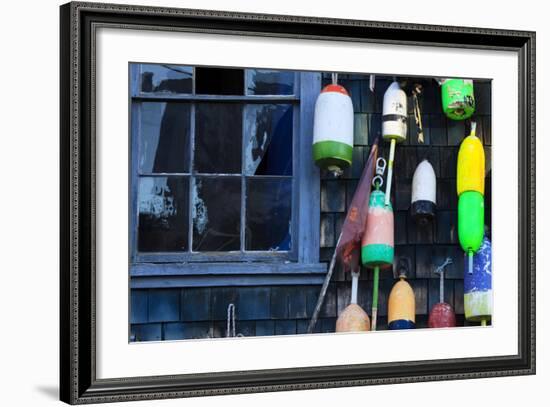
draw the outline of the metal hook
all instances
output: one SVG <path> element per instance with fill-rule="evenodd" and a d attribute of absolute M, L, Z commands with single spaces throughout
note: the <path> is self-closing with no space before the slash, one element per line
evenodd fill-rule
<path fill-rule="evenodd" d="M 383 179 L 383 175 L 385 171 L 386 167 L 386 161 L 383 157 L 379 157 L 376 162 L 376 166 L 375 171 L 376 175 L 372 180 L 372 185 L 375 187 L 380 188 L 383 184 L 384 183 Z"/>
<path fill-rule="evenodd" d="M 377 187 L 375 188 L 380 188 L 383 184 L 383 177 L 380 175 L 376 175 L 372 180 L 372 186 Z"/>
<path fill-rule="evenodd" d="M 385 171 L 386 167 L 386 161 L 383 157 L 379 157 L 376 162 L 376 174 L 379 175 L 383 175 Z"/>
<path fill-rule="evenodd" d="M 447 257 L 443 263 L 434 270 L 434 273 L 439 274 L 443 272 L 444 270 L 444 268 L 453 263 L 453 262 L 452 258 L 448 257 Z"/>

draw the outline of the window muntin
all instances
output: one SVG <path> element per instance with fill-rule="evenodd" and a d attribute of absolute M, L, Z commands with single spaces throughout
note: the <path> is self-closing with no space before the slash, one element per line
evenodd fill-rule
<path fill-rule="evenodd" d="M 227 91 L 218 89 L 221 95 L 195 94 L 197 82 L 193 83 L 193 74 L 214 75 L 216 68 L 210 69 L 160 65 L 137 65 L 140 80 L 132 101 L 139 117 L 137 152 L 138 215 L 134 258 L 140 262 L 140 254 L 147 255 L 142 260 L 151 261 L 158 254 L 158 261 L 202 261 L 204 252 L 241 253 L 240 259 L 247 260 L 247 253 L 288 253 L 287 261 L 292 254 L 293 165 L 294 135 L 299 107 L 294 91 L 296 72 L 284 72 L 279 76 L 284 79 L 281 89 L 282 97 L 250 95 L 252 87 L 274 90 L 273 79 L 277 77 L 277 71 L 261 70 L 232 70 L 230 76 L 242 71 L 243 85 L 240 95 L 233 88 Z M 183 72 L 191 81 L 191 92 L 187 94 L 171 94 L 162 83 L 174 79 Z M 151 76 L 152 86 L 143 88 L 144 72 Z M 162 231 L 167 232 L 163 238 L 158 238 Z M 249 259 L 259 260 L 256 254 Z M 247 86 L 247 95 L 241 96 Z"/>

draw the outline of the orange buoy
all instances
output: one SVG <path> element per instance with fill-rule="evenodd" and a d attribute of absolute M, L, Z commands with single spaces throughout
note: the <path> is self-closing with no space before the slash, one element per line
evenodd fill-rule
<path fill-rule="evenodd" d="M 336 322 L 336 332 L 347 332 L 370 331 L 370 320 L 367 313 L 357 304 L 357 296 L 358 286 L 359 272 L 352 272 L 352 282 L 351 299 L 350 303 L 342 312 L 339 316 Z"/>
<path fill-rule="evenodd" d="M 347 332 L 370 331 L 370 320 L 366 312 L 357 304 L 351 303 L 344 309 L 338 318 L 336 324 L 336 332 Z"/>
<path fill-rule="evenodd" d="M 399 277 L 400 279 L 393 287 L 390 293 L 388 304 L 388 328 L 391 330 L 410 329 L 415 328 L 415 298 L 413 289 L 406 280 L 405 273 L 402 272 Z"/>

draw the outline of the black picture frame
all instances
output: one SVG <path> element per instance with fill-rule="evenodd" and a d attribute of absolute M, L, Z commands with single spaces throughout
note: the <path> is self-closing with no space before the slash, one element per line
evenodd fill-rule
<path fill-rule="evenodd" d="M 60 399 L 71 404 L 91 403 L 322 388 L 531 374 L 535 373 L 535 32 L 350 20 L 183 9 L 72 2 L 60 7 L 60 122 L 61 181 L 60 210 Z M 106 379 L 96 379 L 95 308 L 95 136 L 94 132 L 95 90 L 93 37 L 96 28 L 105 25 L 134 29 L 186 31 L 207 33 L 331 40 L 515 51 L 519 60 L 519 125 L 518 134 L 519 168 L 519 258 L 518 269 L 519 327 L 519 351 L 517 355 L 355 365 L 346 365 L 164 376 Z"/>

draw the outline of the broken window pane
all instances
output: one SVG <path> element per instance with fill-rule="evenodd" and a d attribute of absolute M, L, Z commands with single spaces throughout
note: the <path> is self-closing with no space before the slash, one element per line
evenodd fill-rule
<path fill-rule="evenodd" d="M 250 104 L 245 107 L 245 138 L 246 142 L 245 153 L 245 175 L 292 175 L 292 152 L 293 106 L 286 104 Z"/>
<path fill-rule="evenodd" d="M 221 95 L 244 95 L 244 74 L 243 69 L 227 68 L 196 67 L 196 94 Z"/>
<path fill-rule="evenodd" d="M 188 66 L 171 65 L 161 64 L 142 64 L 140 68 L 140 85 L 141 92 L 148 93 L 158 93 L 160 92 L 182 94 L 191 94 L 192 90 L 193 68 Z"/>
<path fill-rule="evenodd" d="M 188 244 L 188 233 L 189 181 L 187 177 L 142 177 L 139 181 L 138 204 L 139 221 L 138 236 L 138 250 L 142 252 L 170 252 L 187 250 Z"/>
<path fill-rule="evenodd" d="M 241 173 L 242 137 L 242 104 L 232 103 L 196 103 L 196 124 L 194 168 L 197 173 Z"/>
<path fill-rule="evenodd" d="M 291 218 L 292 179 L 288 178 L 251 178 L 247 180 L 245 250 L 277 250 L 282 251 L 289 250 L 291 246 L 290 224 Z"/>
<path fill-rule="evenodd" d="M 190 105 L 186 103 L 169 103 L 147 102 L 142 104 L 141 111 L 141 127 L 139 153 L 139 165 L 140 173 L 180 173 L 189 172 L 189 161 L 190 149 L 189 145 L 190 135 Z"/>
<path fill-rule="evenodd" d="M 241 177 L 219 177 L 215 178 L 203 177 L 194 178 L 193 192 L 193 205 L 192 209 L 193 221 L 193 251 L 225 251 L 240 250 L 240 225 L 241 191 Z"/>
<path fill-rule="evenodd" d="M 247 95 L 290 95 L 294 94 L 294 79 L 295 73 L 292 71 L 282 71 L 258 69 L 246 69 Z"/>

